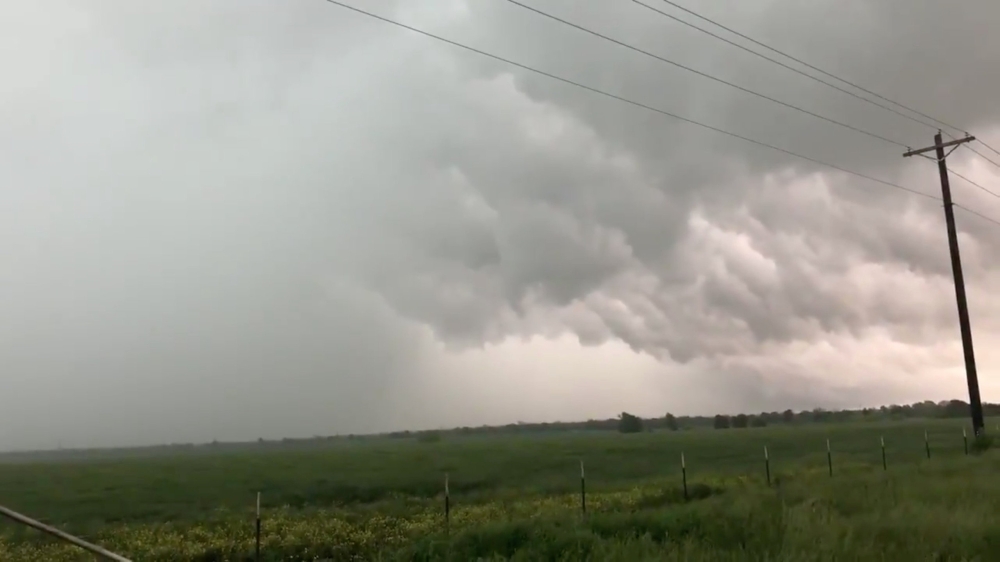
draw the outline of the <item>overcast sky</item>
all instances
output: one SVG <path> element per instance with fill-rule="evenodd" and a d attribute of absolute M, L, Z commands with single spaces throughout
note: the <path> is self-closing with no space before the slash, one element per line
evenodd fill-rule
<path fill-rule="evenodd" d="M 0 395 L 0 449 L 96 446 L 244 439 L 609 417 L 624 410 L 646 416 L 872 405 L 967 396 L 941 204 L 528 73 L 318 0 L 36 0 L 0 6 Z M 896 0 L 677 0 L 727 25 L 1000 146 L 999 3 Z M 901 157 L 904 149 L 779 106 L 582 33 L 501 0 L 346 0 L 382 15 L 649 105 L 917 190 L 939 194 L 935 164 Z M 775 98 L 915 147 L 931 144 L 934 130 L 857 100 L 682 26 L 627 0 L 523 0 L 528 4 Z M 984 400 L 1000 401 L 1000 227 L 957 211 Z M 949 159 L 954 170 L 1000 192 L 999 170 L 964 149 Z M 1000 200 L 954 179 L 956 201 L 1000 219 Z M 646 0 L 666 12 L 693 19 L 658 0 Z"/>

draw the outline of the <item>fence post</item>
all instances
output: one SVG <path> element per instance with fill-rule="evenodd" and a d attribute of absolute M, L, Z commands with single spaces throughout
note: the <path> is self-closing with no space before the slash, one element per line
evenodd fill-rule
<path fill-rule="evenodd" d="M 771 487 L 771 481 L 769 459 L 768 450 L 766 444 L 764 447 L 764 457 L 765 463 L 766 481 L 768 486 Z"/>
<path fill-rule="evenodd" d="M 261 493 L 258 491 L 256 501 L 256 508 L 255 553 L 255 561 L 260 562 L 261 540 L 261 514 L 260 507 Z"/>
<path fill-rule="evenodd" d="M 681 456 L 682 480 L 683 492 L 683 496 L 685 501 L 689 500 L 687 483 L 686 476 L 686 465 L 684 453 L 682 451 Z"/>
<path fill-rule="evenodd" d="M 929 444 L 929 439 L 927 430 L 925 430 L 924 434 L 926 455 L 927 459 L 931 459 L 931 450 Z"/>
<path fill-rule="evenodd" d="M 881 436 L 880 439 L 881 450 L 882 456 L 883 470 L 887 472 L 887 464 L 885 446 L 884 440 L 884 436 Z"/>
<path fill-rule="evenodd" d="M 581 506 L 582 514 L 586 515 L 586 495 L 585 478 L 584 463 L 581 458 L 580 465 Z"/>
<path fill-rule="evenodd" d="M 449 475 L 446 471 L 444 480 L 445 502 L 445 513 L 446 533 L 450 531 L 450 500 L 449 479 Z"/>
<path fill-rule="evenodd" d="M 828 472 L 830 477 L 834 476 L 833 475 L 832 454 L 830 440 L 828 437 L 826 440 L 826 448 L 828 463 Z"/>

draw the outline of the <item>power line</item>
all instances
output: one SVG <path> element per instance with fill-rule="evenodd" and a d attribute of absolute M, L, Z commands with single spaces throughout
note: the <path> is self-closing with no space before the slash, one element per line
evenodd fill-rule
<path fill-rule="evenodd" d="M 936 125 L 908 115 L 804 72 L 789 65 L 746 47 L 724 37 L 637 0 L 631 0 L 636 4 L 670 19 L 792 71 L 825 85 L 920 124 L 933 128 L 940 126 L 950 128 L 965 134 L 965 130 L 932 117 L 915 109 L 895 101 L 831 73 L 750 37 L 685 7 L 668 0 L 661 1 L 709 23 L 818 72 L 899 107 L 933 121 Z M 977 141 L 992 152 L 1000 156 L 1000 151 L 978 138 Z M 1000 164 L 984 156 L 970 147 L 966 147 L 998 167 Z M 945 132 L 949 137 L 953 136 Z"/>
<path fill-rule="evenodd" d="M 674 2 L 670 0 L 662 0 L 663 2 L 736 35 L 750 42 L 776 53 L 805 66 L 824 75 L 849 85 L 855 88 L 927 119 L 942 126 L 965 133 L 963 129 L 939 120 L 917 110 L 902 104 L 833 74 L 775 48 L 761 42 Z"/>
<path fill-rule="evenodd" d="M 792 104 L 755 91 L 695 69 L 603 34 L 515 0 L 507 0 L 509 3 L 589 34 L 681 69 L 780 105 L 867 136 L 904 148 L 910 148 L 906 144 L 819 114 Z"/>
<path fill-rule="evenodd" d="M 968 213 L 969 213 L 994 224 L 1000 226 L 1000 221 L 991 218 L 978 212 L 961 205 L 957 203 L 953 203 L 953 206 L 963 210 Z"/>
<path fill-rule="evenodd" d="M 977 139 L 978 142 L 991 151 L 995 153 L 999 156 L 1000 156 L 1000 151 L 999 151 L 983 141 L 979 139 Z"/>
<path fill-rule="evenodd" d="M 880 179 L 807 156 L 735 133 L 660 109 L 565 78 L 440 36 L 335 0 L 324 0 L 329 3 L 372 18 L 492 59 L 613 99 L 719 133 L 767 148 L 857 177 L 933 200 L 940 201 L 940 197 L 921 192 L 895 183 Z"/>
<path fill-rule="evenodd" d="M 884 109 L 909 120 L 928 127 L 937 128 L 937 125 L 931 123 L 906 114 L 889 106 L 885 105 L 812 75 L 792 66 L 735 42 L 720 35 L 637 0 L 631 0 L 636 4 L 661 15 L 726 43 L 772 63 L 780 66 L 822 84 L 847 94 L 872 105 Z"/>
<path fill-rule="evenodd" d="M 547 72 L 425 31 L 335 0 L 326 0 L 327 2 L 355 12 L 451 45 L 576 87 L 619 101 L 719 133 L 770 149 L 879 184 L 897 189 L 932 200 L 941 201 L 941 198 L 832 164 L 735 133 L 687 118 L 589 86 Z M 954 206 L 982 219 L 1000 226 L 1000 222 L 985 215 L 954 202 Z M 962 175 L 952 172 L 959 177 L 982 188 Z"/>
<path fill-rule="evenodd" d="M 670 0 L 662 0 L 663 2 L 753 43 L 857 89 L 928 119 L 945 127 L 964 132 L 962 129 L 932 117 L 826 71 L 737 31 Z M 931 127 L 935 127 L 930 123 L 907 115 L 808 74 L 705 29 L 648 5 L 638 0 L 631 0 L 635 3 L 657 13 L 771 62 L 819 82 L 902 116 L 913 121 Z M 953 174 L 989 194 L 999 197 L 996 193 L 952 170 Z M 988 157 L 971 146 L 962 145 L 986 161 L 1000 168 L 1000 163 Z M 979 139 L 978 142 L 991 151 L 1000 156 L 1000 151 Z"/>
<path fill-rule="evenodd" d="M 977 150 L 969 146 L 965 145 L 965 149 L 966 148 L 977 155 L 984 160 L 1000 168 L 1000 164 L 988 157 L 983 154 Z"/>
<path fill-rule="evenodd" d="M 950 168 L 947 169 L 950 173 L 989 194 L 995 197 L 1000 198 L 1000 194 L 998 194 L 985 187 Z"/>

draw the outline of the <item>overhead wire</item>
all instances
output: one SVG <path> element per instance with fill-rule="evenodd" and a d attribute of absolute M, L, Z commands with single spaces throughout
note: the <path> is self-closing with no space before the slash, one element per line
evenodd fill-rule
<path fill-rule="evenodd" d="M 940 197 L 922 192 L 908 187 L 823 161 L 786 149 L 664 110 L 541 70 L 435 34 L 336 0 L 324 0 L 329 3 L 368 17 L 405 29 L 424 36 L 504 63 L 555 80 L 640 108 L 673 118 L 702 128 L 779 152 L 888 187 L 900 190 L 932 200 L 941 201 Z"/>
<path fill-rule="evenodd" d="M 977 155 L 984 160 L 989 163 L 999 168 L 1000 168 L 1000 163 L 997 162 L 981 153 L 981 152 L 972 147 L 967 144 L 964 144 L 963 147 Z"/>
<path fill-rule="evenodd" d="M 874 133 L 869 132 L 759 93 L 668 59 L 549 13 L 516 0 L 506 0 L 511 4 L 610 42 L 677 67 L 784 106 L 883 141 L 899 146 L 910 148 L 903 144 Z M 934 128 L 935 125 L 910 116 L 801 71 L 781 62 L 752 50 L 702 28 L 636 0 L 631 1 L 671 19 L 698 30 L 729 44 L 761 57 L 771 62 L 874 105 L 926 126 Z M 951 172 L 957 176 L 987 193 L 999 197 L 996 193 L 956 172 Z M 1000 167 L 1000 165 L 973 148 L 963 145 L 987 161 Z M 896 104 L 910 111 L 918 112 L 900 104 Z"/>
<path fill-rule="evenodd" d="M 671 0 L 660 0 L 671 6 L 761 47 L 831 78 L 905 110 L 930 120 L 932 123 L 910 116 L 818 78 L 760 53 L 698 26 L 637 0 L 631 0 L 635 3 L 668 18 L 748 52 L 828 86 L 849 94 L 876 106 L 890 111 L 914 122 L 933 128 L 945 127 L 966 135 L 967 130 L 948 123 L 933 117 L 914 108 L 901 103 L 820 68 L 803 60 L 753 38 Z M 1000 157 L 1000 151 L 981 139 L 975 141 Z M 972 149 L 976 153 L 994 165 L 1000 167 L 999 163 Z M 943 131 L 946 136 L 956 138 L 950 132 Z"/>
<path fill-rule="evenodd" d="M 965 133 L 966 130 L 935 118 L 911 107 L 905 105 L 822 69 L 780 50 L 715 21 L 686 7 L 669 0 L 660 0 L 665 3 L 704 21 L 716 26 L 752 43 L 789 59 L 833 79 L 846 84 L 868 94 L 925 118 L 941 126 Z"/>
<path fill-rule="evenodd" d="M 949 167 L 948 170 L 951 174 L 980 189 L 981 190 L 995 197 L 1000 198 L 1000 194 L 993 191 L 970 179 L 958 172 Z"/>
<path fill-rule="evenodd" d="M 977 143 L 978 142 L 991 151 L 995 153 L 999 156 L 1000 156 L 1000 151 L 999 151 L 980 139 L 977 139 Z"/>
<path fill-rule="evenodd" d="M 325 0 L 326 2 L 395 26 L 494 60 L 612 99 L 740 140 L 779 152 L 887 187 L 893 188 L 935 201 L 943 201 L 941 197 L 923 192 L 898 184 L 820 160 L 758 140 L 685 117 L 578 82 L 548 72 L 426 31 L 336 0 Z M 957 203 L 952 204 L 982 219 L 998 225 L 1000 222 Z M 957 176 L 992 194 L 997 195 L 992 192 L 959 174 L 951 171 Z"/>
<path fill-rule="evenodd" d="M 879 94 L 815 66 L 803 60 L 775 48 L 670 0 L 661 0 L 665 3 L 744 39 L 754 44 L 776 53 L 813 70 L 927 119 L 939 125 L 964 133 L 962 129 Z M 933 128 L 939 126 L 903 113 L 852 92 L 788 65 L 689 22 L 637 0 L 631 0 L 635 3 L 665 17 L 701 32 L 785 68 L 793 71 L 830 87 L 887 110 L 920 124 Z M 971 151 L 987 162 L 1000 168 L 1000 163 L 985 155 L 968 144 L 964 144 L 963 147 Z M 996 196 L 993 192 L 952 170 L 953 174 L 988 193 Z M 978 138 L 977 142 L 998 155 L 1000 151 Z M 950 133 L 943 131 L 945 135 L 954 138 Z"/>
<path fill-rule="evenodd" d="M 631 0 L 636 4 L 670 19 L 758 57 L 834 89 L 854 97 L 879 108 L 884 109 L 913 122 L 933 128 L 937 128 L 937 125 L 906 114 L 889 106 L 870 99 L 818 77 L 812 75 L 790 65 L 768 56 L 685 20 L 637 0 Z"/>
<path fill-rule="evenodd" d="M 910 147 L 906 144 L 823 115 L 750 89 L 718 77 L 685 65 L 580 25 L 567 20 L 516 0 L 505 0 L 509 3 L 555 21 L 652 58 L 673 66 L 771 102 L 827 122 L 887 143 L 904 148 Z"/>
<path fill-rule="evenodd" d="M 953 206 L 963 210 L 966 212 L 971 214 L 996 225 L 1000 226 L 1000 221 L 996 220 L 962 205 L 953 202 Z"/>

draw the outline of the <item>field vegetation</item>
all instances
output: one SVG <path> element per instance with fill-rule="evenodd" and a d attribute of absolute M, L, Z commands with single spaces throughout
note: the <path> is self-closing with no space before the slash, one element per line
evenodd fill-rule
<path fill-rule="evenodd" d="M 684 430 L 685 420 L 645 422 L 642 431 L 578 430 L 412 434 L 375 438 L 327 439 L 284 446 L 230 447 L 167 454 L 73 455 L 65 459 L 18 457 L 0 465 L 0 503 L 63 528 L 138 561 L 253 560 L 255 495 L 260 490 L 263 504 L 262 560 L 960 560 L 995 560 L 1000 552 L 1000 455 L 972 442 L 966 456 L 962 418 L 875 418 L 839 422 L 789 423 L 712 430 L 713 417 L 706 426 Z M 0 561 L 93 560 L 92 556 L 26 529 L 0 521 Z M 587 513 L 581 513 L 580 460 L 586 467 Z M 452 508 L 447 523 L 444 516 L 444 475 L 448 473 Z M 680 460 L 682 451 L 686 459 L 688 498 L 684 497 Z M 771 484 L 766 481 L 763 448 L 768 446 Z M 825 445 L 830 439 L 834 475 L 830 477 Z M 887 470 L 883 470 L 881 443 L 884 438 Z"/>

